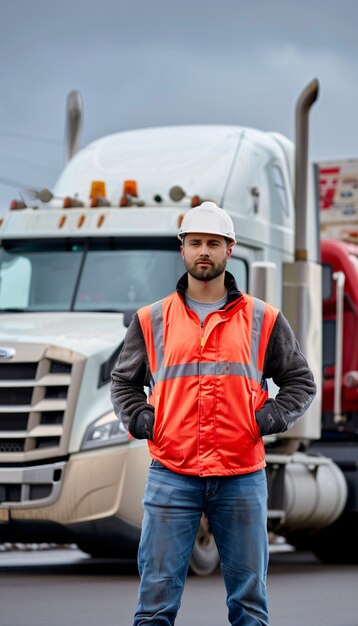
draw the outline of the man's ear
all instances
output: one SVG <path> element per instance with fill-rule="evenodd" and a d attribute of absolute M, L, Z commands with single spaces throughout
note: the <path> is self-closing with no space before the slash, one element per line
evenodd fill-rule
<path fill-rule="evenodd" d="M 227 253 L 227 259 L 229 259 L 231 257 L 233 248 L 234 246 L 234 242 L 230 242 L 229 246 L 228 244 Z"/>

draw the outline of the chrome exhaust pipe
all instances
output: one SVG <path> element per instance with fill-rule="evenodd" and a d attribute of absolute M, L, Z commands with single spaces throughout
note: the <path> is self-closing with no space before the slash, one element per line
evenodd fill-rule
<path fill-rule="evenodd" d="M 296 104 L 295 171 L 295 261 L 308 261 L 307 227 L 307 193 L 308 159 L 309 125 L 309 113 L 312 106 L 318 97 L 319 91 L 319 83 L 317 79 L 313 79 L 302 92 Z"/>

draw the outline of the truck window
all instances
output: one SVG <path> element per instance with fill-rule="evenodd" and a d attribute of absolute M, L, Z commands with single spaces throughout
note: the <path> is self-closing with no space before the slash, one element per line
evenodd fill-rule
<path fill-rule="evenodd" d="M 289 203 L 288 196 L 283 173 L 279 165 L 274 163 L 271 167 L 272 190 L 274 193 L 273 206 L 279 206 L 284 215 L 288 217 L 289 215 Z"/>
<path fill-rule="evenodd" d="M 136 244 L 133 249 L 101 250 L 88 250 L 82 272 L 74 308 L 75 311 L 96 310 L 120 310 L 135 309 L 160 299 L 174 291 L 177 280 L 184 271 L 183 263 L 181 257 L 176 250 L 142 249 Z"/>
<path fill-rule="evenodd" d="M 247 291 L 248 287 L 248 268 L 246 262 L 242 259 L 232 256 L 229 260 L 227 266 L 227 270 L 232 273 L 235 279 L 240 290 Z"/>
<path fill-rule="evenodd" d="M 334 319 L 330 320 L 323 320 L 323 340 L 322 345 L 323 353 L 323 357 L 322 361 L 323 369 L 333 367 L 335 366 L 335 332 L 336 324 Z"/>
<path fill-rule="evenodd" d="M 329 264 L 322 264 L 322 297 L 323 301 L 330 300 L 333 294 L 333 286 L 332 281 L 333 267 Z"/>
<path fill-rule="evenodd" d="M 0 268 L 0 301 L 6 308 L 17 309 L 22 309 L 27 307 L 29 302 L 29 288 L 31 281 L 31 264 L 28 258 L 21 256 L 13 258 L 12 255 L 4 253 Z"/>
<path fill-rule="evenodd" d="M 76 245 L 68 244 L 63 240 L 56 242 L 9 242 L 3 241 L 3 245 L 0 249 L 0 274 L 1 278 L 0 293 L 0 310 L 15 309 L 37 311 L 69 311 L 83 252 Z M 13 289 L 8 289 L 11 282 Z"/>

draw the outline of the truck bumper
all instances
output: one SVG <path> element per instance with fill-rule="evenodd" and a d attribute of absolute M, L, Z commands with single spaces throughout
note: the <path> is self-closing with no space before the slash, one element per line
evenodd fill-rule
<path fill-rule="evenodd" d="M 146 445 L 140 442 L 132 441 L 127 444 L 115 447 L 101 448 L 72 455 L 67 461 L 22 468 L 0 468 L 0 485 L 13 486 L 21 485 L 21 501 L 17 502 L 0 501 L 0 541 L 75 541 L 74 536 L 84 530 L 98 532 L 101 524 L 108 528 L 108 524 L 122 531 L 128 537 L 139 533 L 143 513 L 141 502 L 144 490 L 149 458 Z M 31 500 L 31 494 L 42 495 L 46 497 Z"/>

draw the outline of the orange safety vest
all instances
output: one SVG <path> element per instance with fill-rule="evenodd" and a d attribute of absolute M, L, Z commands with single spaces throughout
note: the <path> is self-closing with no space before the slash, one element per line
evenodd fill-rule
<path fill-rule="evenodd" d="M 168 468 L 179 473 L 203 476 L 240 474 L 252 472 L 265 467 L 265 455 L 263 442 L 255 418 L 255 411 L 262 407 L 268 396 L 266 381 L 262 377 L 266 349 L 279 310 L 260 300 L 243 293 L 241 297 L 229 303 L 223 309 L 209 313 L 202 328 L 198 315 L 186 306 L 181 296 L 176 292 L 156 303 L 139 309 L 138 314 L 146 346 L 153 382 L 149 399 L 155 410 L 153 441 L 148 441 L 151 457 L 161 462 Z"/>

